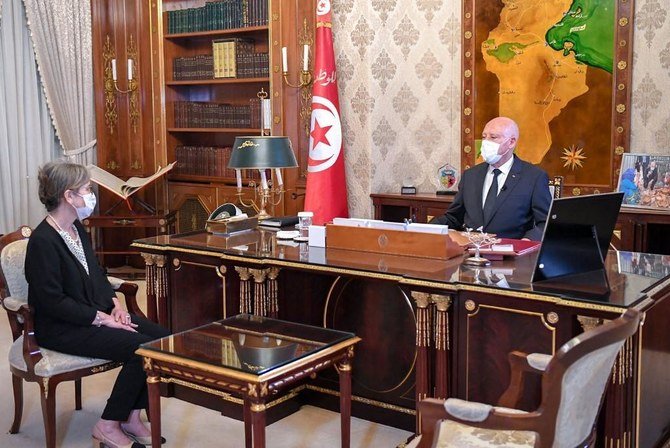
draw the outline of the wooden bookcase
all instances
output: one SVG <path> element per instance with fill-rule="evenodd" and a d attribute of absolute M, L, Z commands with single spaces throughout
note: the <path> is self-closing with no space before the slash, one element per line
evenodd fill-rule
<path fill-rule="evenodd" d="M 165 0 L 154 8 L 155 34 L 154 67 L 158 69 L 156 90 L 161 93 L 153 98 L 163 116 L 162 123 L 156 127 L 157 144 L 161 147 L 167 161 L 177 160 L 176 149 L 181 146 L 231 148 L 237 135 L 260 135 L 260 127 L 186 127 L 176 119 L 176 109 L 179 102 L 222 104 L 247 107 L 261 89 L 271 95 L 275 82 L 282 81 L 271 76 L 248 78 L 214 78 L 213 72 L 209 79 L 186 80 L 175 79 L 173 67 L 177 58 L 213 54 L 213 41 L 218 39 L 241 38 L 253 40 L 254 53 L 268 53 L 271 65 L 272 54 L 270 41 L 275 21 L 270 20 L 270 1 L 266 0 L 266 14 L 259 25 L 209 30 L 193 30 L 193 21 L 187 33 L 183 28 L 171 33 L 170 20 L 176 18 L 175 11 L 201 7 L 202 1 Z M 177 210 L 177 231 L 185 231 L 204 228 L 203 217 L 210 213 L 222 201 L 235 201 L 235 177 L 229 173 L 222 175 L 208 174 L 189 172 L 187 168 L 168 175 L 167 209 Z M 206 163 L 211 160 L 193 150 L 198 164 Z M 281 133 L 281 128 L 273 123 L 272 134 Z M 245 187 L 245 197 L 253 197 L 253 192 Z M 253 178 L 245 174 L 244 186 Z M 230 149 L 217 149 L 229 153 Z M 219 164 L 225 163 L 218 159 Z"/>
<path fill-rule="evenodd" d="M 202 7 L 202 0 L 120 0 L 116 1 L 92 0 L 92 16 L 98 165 L 120 177 L 146 176 L 155 172 L 157 168 L 175 160 L 175 149 L 181 145 L 222 147 L 231 146 L 236 135 L 259 134 L 260 129 L 247 127 L 205 128 L 177 127 L 173 116 L 176 101 L 188 101 L 245 104 L 262 88 L 268 93 L 272 110 L 271 135 L 285 135 L 291 139 L 300 168 L 283 170 L 285 192 L 281 205 L 270 211 L 276 215 L 293 214 L 302 209 L 309 139 L 307 130 L 311 100 L 311 86 L 304 89 L 295 89 L 283 83 L 281 68 L 281 48 L 286 45 L 291 70 L 290 79 L 294 80 L 300 63 L 303 43 L 313 44 L 315 0 L 267 0 L 268 22 L 263 25 L 208 31 L 169 33 L 168 10 Z M 177 210 L 177 231 L 183 231 L 199 228 L 202 218 L 222 202 L 237 200 L 234 176 L 195 175 L 173 172 L 149 186 L 138 196 L 165 214 Z M 254 39 L 254 52 L 268 52 L 268 77 L 177 80 L 173 76 L 173 60 L 177 58 L 212 53 L 212 40 L 232 38 Z M 113 91 L 110 58 L 116 58 L 120 90 L 130 87 L 125 76 L 129 59 L 133 58 L 136 89 L 131 95 Z M 100 201 L 102 210 L 106 209 L 117 200 L 102 191 Z M 245 197 L 252 197 L 254 192 L 246 188 Z"/>

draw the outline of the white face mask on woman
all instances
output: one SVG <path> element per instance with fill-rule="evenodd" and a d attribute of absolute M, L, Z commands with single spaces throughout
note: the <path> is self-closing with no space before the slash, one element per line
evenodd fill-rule
<path fill-rule="evenodd" d="M 499 149 L 501 144 L 495 142 L 490 140 L 482 140 L 481 149 L 481 155 L 485 162 L 491 165 L 493 165 L 500 161 L 504 154 L 498 154 Z M 508 140 L 506 140 L 502 143 L 504 143 Z"/>
<path fill-rule="evenodd" d="M 80 221 L 82 221 L 90 216 L 93 212 L 95 208 L 97 202 L 95 194 L 92 192 L 82 195 L 76 192 L 74 192 L 78 195 L 84 200 L 85 205 L 82 207 L 76 207 L 73 205 L 76 211 L 78 217 Z"/>

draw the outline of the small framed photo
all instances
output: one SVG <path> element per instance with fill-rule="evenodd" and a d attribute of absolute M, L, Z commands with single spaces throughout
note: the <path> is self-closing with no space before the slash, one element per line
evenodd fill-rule
<path fill-rule="evenodd" d="M 623 154 L 617 190 L 624 193 L 623 206 L 654 209 L 670 211 L 670 156 L 641 154 Z"/>

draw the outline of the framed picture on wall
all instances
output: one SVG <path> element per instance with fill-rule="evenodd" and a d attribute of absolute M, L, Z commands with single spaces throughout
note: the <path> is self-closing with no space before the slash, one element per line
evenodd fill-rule
<path fill-rule="evenodd" d="M 624 193 L 623 206 L 657 209 L 670 211 L 670 156 L 660 155 L 636 154 L 627 153 L 622 156 L 620 175 L 617 190 Z"/>
<path fill-rule="evenodd" d="M 629 148 L 633 21 L 632 2 L 627 0 L 595 0 L 588 2 L 557 0 L 538 2 L 487 0 L 463 0 L 463 54 L 462 75 L 463 95 L 461 136 L 462 168 L 467 168 L 481 161 L 478 150 L 484 125 L 495 116 L 507 116 L 518 122 L 520 133 L 516 153 L 520 158 L 544 168 L 551 177 L 562 176 L 564 195 L 592 194 L 616 189 L 620 158 Z"/>

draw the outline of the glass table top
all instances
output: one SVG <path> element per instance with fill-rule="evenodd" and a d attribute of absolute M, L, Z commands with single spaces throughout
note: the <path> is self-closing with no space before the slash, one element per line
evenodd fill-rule
<path fill-rule="evenodd" d="M 143 349 L 172 355 L 215 366 L 228 368 L 259 375 L 352 338 L 354 334 L 346 332 L 300 324 L 246 314 L 245 313 L 159 339 L 142 345 Z"/>

